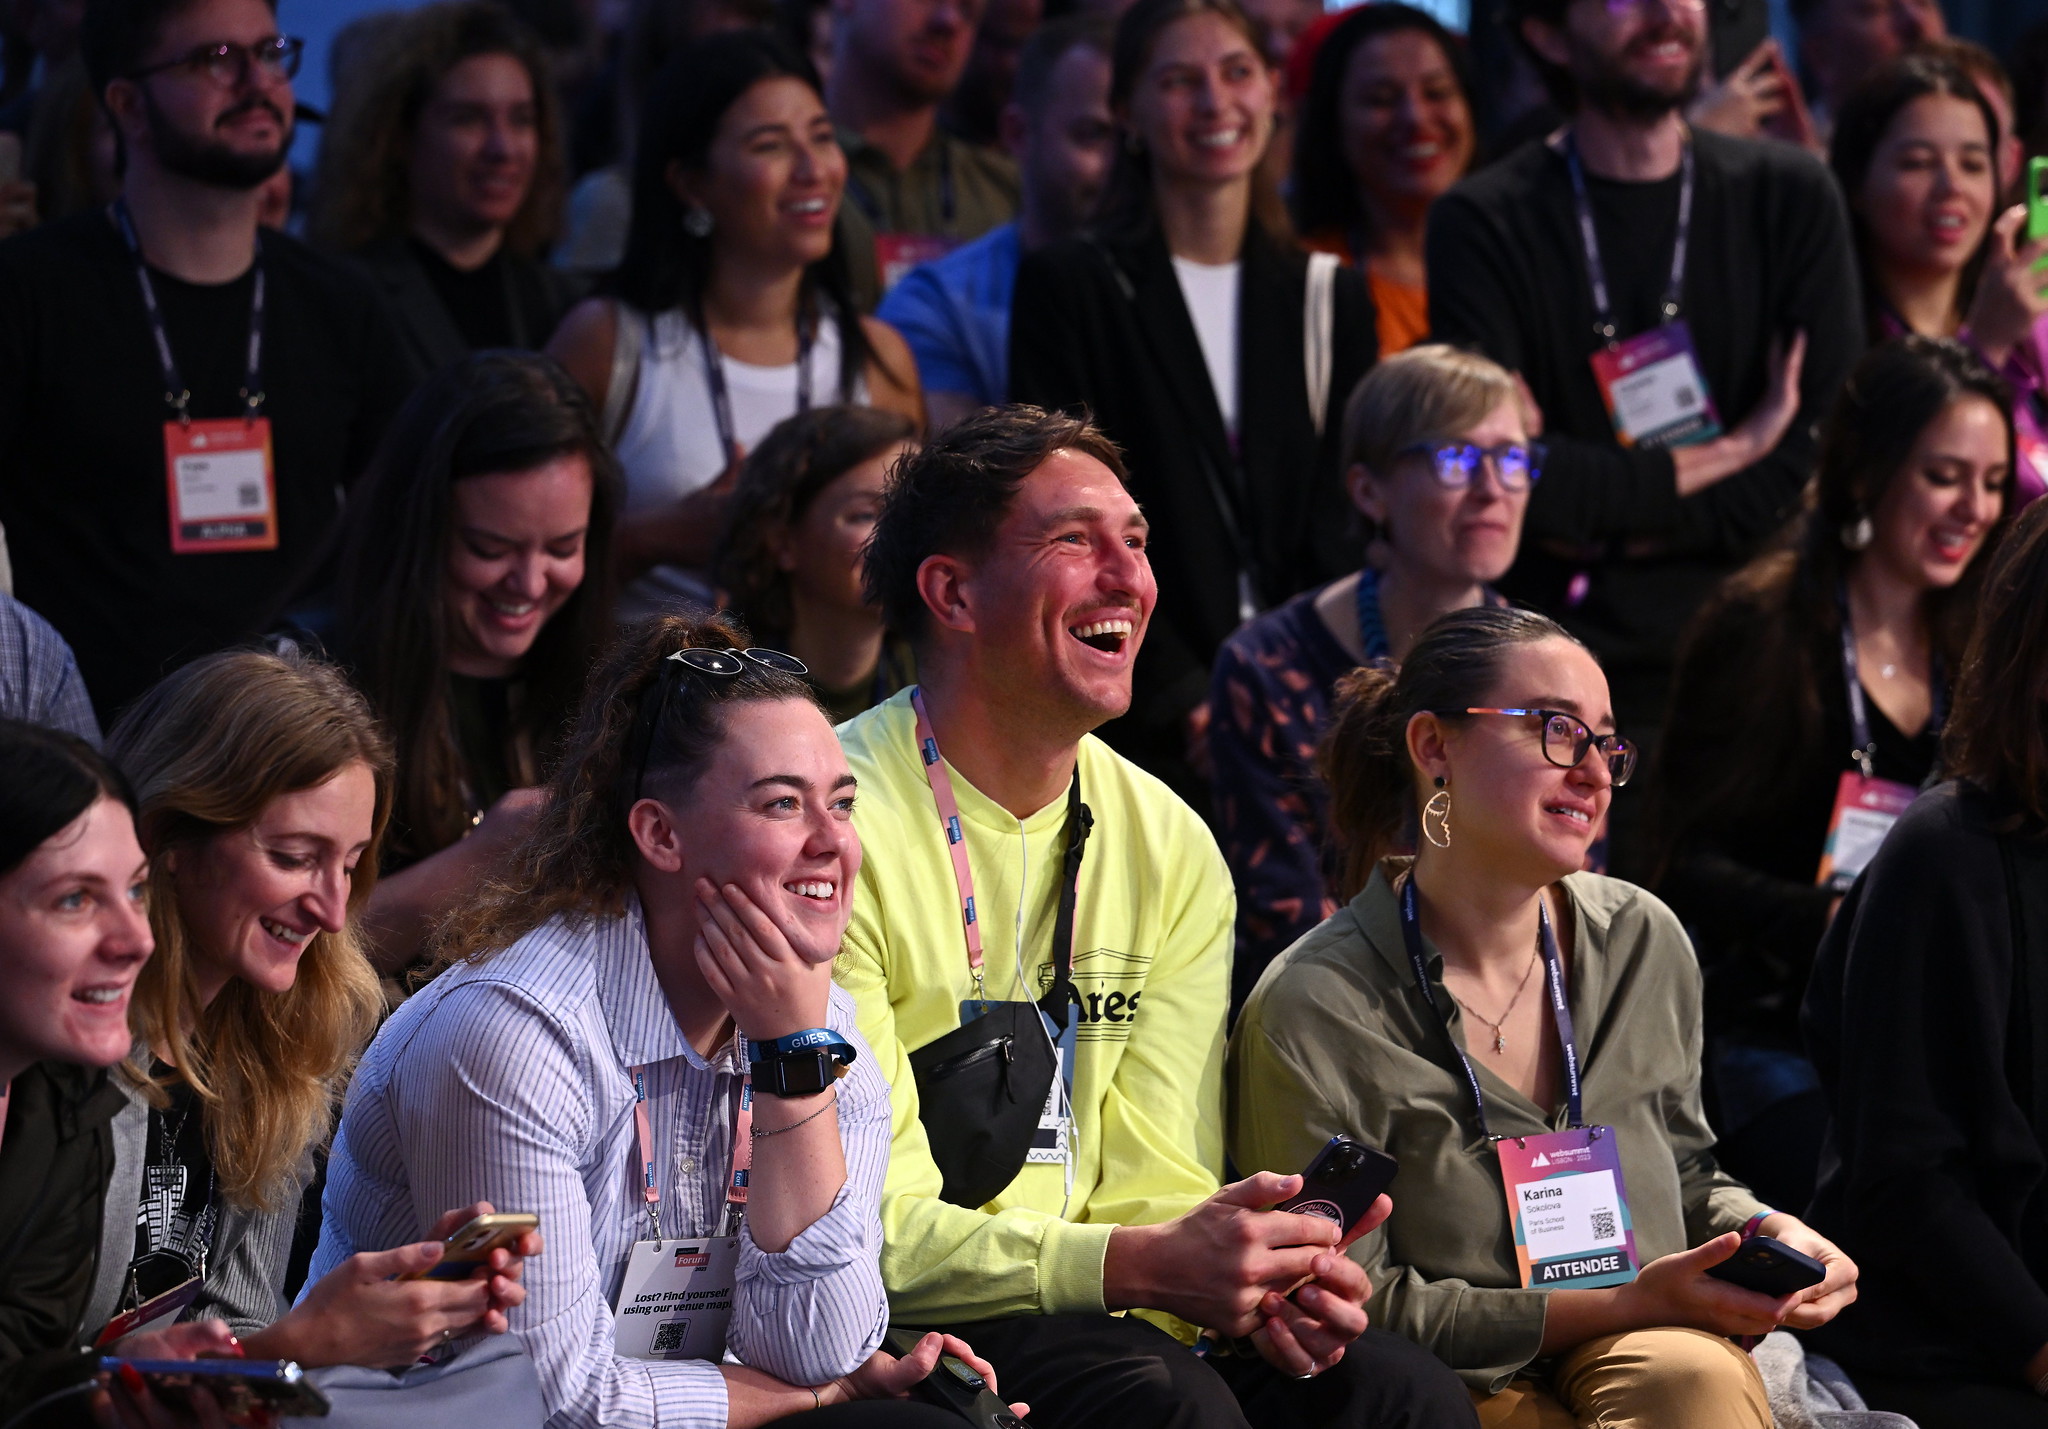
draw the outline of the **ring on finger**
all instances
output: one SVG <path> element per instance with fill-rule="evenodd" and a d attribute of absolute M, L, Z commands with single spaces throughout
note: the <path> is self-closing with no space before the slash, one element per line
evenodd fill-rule
<path fill-rule="evenodd" d="M 1309 1380 L 1315 1378 L 1321 1371 L 1322 1367 L 1318 1361 L 1311 1357 L 1309 1370 L 1305 1373 L 1295 1376 L 1296 1380 Z"/>

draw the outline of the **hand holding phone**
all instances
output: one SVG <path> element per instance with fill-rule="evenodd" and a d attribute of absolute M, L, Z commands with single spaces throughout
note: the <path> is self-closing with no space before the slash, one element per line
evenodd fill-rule
<path fill-rule="evenodd" d="M 99 1367 L 110 1379 L 139 1398 L 141 1390 L 160 1399 L 172 1409 L 195 1414 L 194 1390 L 209 1392 L 229 1422 L 238 1425 L 268 1425 L 274 1415 L 320 1417 L 329 1414 L 330 1404 L 308 1380 L 295 1362 L 233 1359 L 131 1359 L 111 1356 L 100 1359 Z"/>
<path fill-rule="evenodd" d="M 943 1350 L 931 1374 L 910 1389 L 911 1396 L 951 1411 L 978 1429 L 1030 1429 L 1029 1423 L 993 1392 L 987 1380 L 975 1369 L 956 1356 Z M 885 1345 L 899 1360 L 909 1358 L 924 1336 L 923 1332 L 892 1327 L 886 1334 Z"/>
<path fill-rule="evenodd" d="M 469 1278 L 481 1267 L 487 1267 L 493 1252 L 500 1249 L 515 1253 L 519 1242 L 527 1232 L 539 1229 L 538 1216 L 528 1213 L 494 1213 L 476 1215 L 447 1237 L 443 1257 L 431 1267 L 403 1275 L 401 1279 L 461 1280 Z"/>
<path fill-rule="evenodd" d="M 1826 1278 L 1826 1268 L 1820 1261 L 1769 1236 L 1757 1235 L 1749 1238 L 1727 1259 L 1707 1269 L 1706 1274 L 1746 1289 L 1775 1298 L 1784 1298 L 1819 1284 Z"/>
<path fill-rule="evenodd" d="M 1346 1237 L 1388 1187 L 1398 1170 L 1398 1162 L 1386 1153 L 1341 1134 L 1331 1138 L 1304 1171 L 1301 1191 L 1274 1208 L 1289 1213 L 1320 1216 L 1335 1222 Z"/>

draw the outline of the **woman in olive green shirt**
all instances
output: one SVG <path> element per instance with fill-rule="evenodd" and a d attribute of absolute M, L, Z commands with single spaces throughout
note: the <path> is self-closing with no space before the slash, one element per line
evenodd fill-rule
<path fill-rule="evenodd" d="M 1359 894 L 1268 968 L 1237 1024 L 1229 1050 L 1231 1152 L 1240 1170 L 1298 1171 L 1336 1133 L 1383 1147 L 1400 1161 L 1393 1217 L 1351 1250 L 1373 1277 L 1375 1323 L 1426 1345 L 1465 1377 L 1488 1427 L 1602 1426 L 1606 1429 L 1770 1429 L 1771 1416 L 1754 1362 L 1725 1337 L 1822 1324 L 1854 1297 L 1855 1265 L 1792 1215 L 1771 1212 L 1715 1166 L 1699 1099 L 1700 981 L 1683 929 L 1659 900 L 1627 883 L 1576 871 L 1636 753 L 1613 729 L 1606 681 L 1592 655 L 1551 621 L 1528 612 L 1477 607 L 1437 621 L 1396 676 L 1368 668 L 1348 677 L 1324 752 L 1338 828 Z M 1586 1125 L 1612 1128 L 1641 1271 L 1630 1283 L 1594 1288 L 1524 1289 L 1499 1159 L 1489 1136 L 1535 1137 L 1570 1125 L 1564 1034 L 1570 1026 Z M 1783 1300 L 1744 1290 L 1704 1274 L 1739 1248 L 1743 1232 L 1771 1234 L 1828 1266 L 1823 1284 Z M 1568 1020 L 1553 1013 L 1542 929 L 1547 921 Z M 1426 994 L 1404 934 L 1403 891 L 1412 879 L 1411 903 Z M 1382 858 L 1419 813 L 1416 859 Z"/>

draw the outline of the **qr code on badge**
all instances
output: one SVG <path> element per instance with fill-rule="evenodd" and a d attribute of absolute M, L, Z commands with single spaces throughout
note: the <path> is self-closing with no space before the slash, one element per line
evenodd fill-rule
<path fill-rule="evenodd" d="M 263 503 L 261 485 L 255 482 L 245 482 L 238 487 L 238 495 L 239 505 L 246 510 L 260 508 Z"/>
<path fill-rule="evenodd" d="M 1696 391 L 1689 386 L 1683 386 L 1673 390 L 1672 398 L 1673 405 L 1681 409 L 1690 409 L 1699 403 Z"/>
<path fill-rule="evenodd" d="M 657 1329 L 649 1352 L 655 1354 L 678 1354 L 683 1349 L 689 1322 L 685 1320 L 673 1320 L 661 1324 Z"/>
<path fill-rule="evenodd" d="M 1591 1236 L 1594 1241 L 1609 1241 L 1618 1238 L 1618 1231 L 1615 1212 L 1611 1209 L 1600 1209 L 1592 1212 L 1590 1216 Z"/>

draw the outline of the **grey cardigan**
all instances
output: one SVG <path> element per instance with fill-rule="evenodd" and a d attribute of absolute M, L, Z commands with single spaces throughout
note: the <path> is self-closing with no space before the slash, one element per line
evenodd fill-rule
<path fill-rule="evenodd" d="M 266 1212 L 224 1204 L 208 1259 L 207 1278 L 199 1297 L 181 1319 L 216 1318 L 224 1320 L 240 1335 L 266 1327 L 289 1309 L 282 1292 L 302 1195 L 312 1170 L 309 1157 L 280 1196 L 277 1210 Z M 149 1107 L 124 1080 L 128 1103 L 112 1122 L 116 1150 L 115 1167 L 106 1195 L 98 1269 L 84 1327 L 86 1336 L 95 1335 L 118 1310 L 127 1269 L 132 1260 L 146 1146 Z"/>

